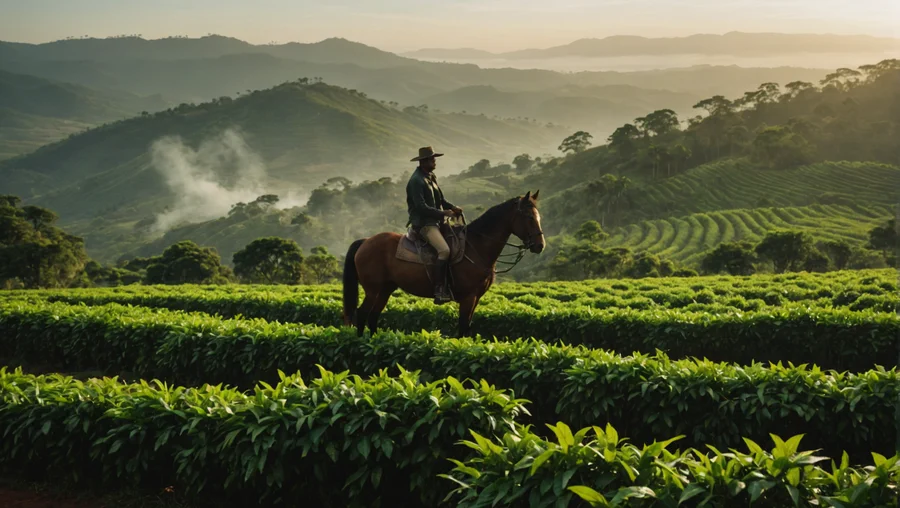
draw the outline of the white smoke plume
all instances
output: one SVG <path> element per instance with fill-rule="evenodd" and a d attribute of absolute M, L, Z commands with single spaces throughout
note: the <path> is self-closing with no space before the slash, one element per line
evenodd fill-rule
<path fill-rule="evenodd" d="M 200 222 L 224 216 L 235 203 L 252 201 L 262 194 L 279 194 L 278 209 L 306 203 L 291 193 L 285 196 L 284 189 L 269 191 L 266 187 L 266 171 L 261 157 L 250 148 L 239 132 L 230 128 L 218 136 L 204 140 L 196 150 L 184 144 L 180 137 L 166 137 L 156 140 L 151 147 L 152 165 L 164 178 L 166 183 L 175 196 L 175 202 L 169 210 L 158 215 L 154 229 L 161 233 L 182 222 Z"/>

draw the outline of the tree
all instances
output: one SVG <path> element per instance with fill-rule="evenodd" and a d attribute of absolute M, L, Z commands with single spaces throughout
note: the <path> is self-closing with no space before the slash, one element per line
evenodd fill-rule
<path fill-rule="evenodd" d="M 773 126 L 764 128 L 756 137 L 753 143 L 753 159 L 766 165 L 772 169 L 784 169 L 811 162 L 813 155 L 813 148 L 803 136 L 795 132 L 789 126 Z"/>
<path fill-rule="evenodd" d="M 571 152 L 575 154 L 581 153 L 591 145 L 592 135 L 585 131 L 578 131 L 564 139 L 562 144 L 557 148 L 564 153 Z"/>
<path fill-rule="evenodd" d="M 756 270 L 755 264 L 756 258 L 752 244 L 748 242 L 728 242 L 720 244 L 706 254 L 701 263 L 701 268 L 705 273 L 712 274 L 717 274 L 724 271 L 731 275 L 738 276 L 743 276 L 752 275 Z"/>
<path fill-rule="evenodd" d="M 233 255 L 234 273 L 245 282 L 275 284 L 297 284 L 301 282 L 303 269 L 303 258 L 301 249 L 295 241 L 277 237 L 263 237 L 255 240 Z"/>
<path fill-rule="evenodd" d="M 676 172 L 685 170 L 687 165 L 687 161 L 691 158 L 692 154 L 691 150 L 682 144 L 676 144 L 675 146 L 670 148 L 668 152 L 669 157 L 675 165 Z"/>
<path fill-rule="evenodd" d="M 788 270 L 797 269 L 806 259 L 813 249 L 813 239 L 808 233 L 796 231 L 774 231 L 768 233 L 756 247 L 755 251 L 759 256 L 772 262 L 776 273 L 783 273 Z"/>
<path fill-rule="evenodd" d="M 717 95 L 710 98 L 702 100 L 694 105 L 693 108 L 706 110 L 709 116 L 713 116 L 731 113 L 734 107 L 734 103 L 723 96 Z"/>
<path fill-rule="evenodd" d="M 853 255 L 853 250 L 851 245 L 847 242 L 843 240 L 828 240 L 820 244 L 820 248 L 830 259 L 834 266 L 838 270 L 843 270 L 847 268 Z"/>
<path fill-rule="evenodd" d="M 19 208 L 21 201 L 17 196 L 3 195 L 0 199 L 0 286 L 7 287 L 44 288 L 52 287 L 56 288 L 69 287 L 84 279 L 83 269 L 88 260 L 83 239 L 69 234 L 51 224 L 58 218 L 56 214 L 44 208 L 29 205 Z"/>
<path fill-rule="evenodd" d="M 215 249 L 208 247 L 201 247 L 189 240 L 185 240 L 172 245 L 166 249 L 161 256 L 154 256 L 148 266 L 145 281 L 150 284 L 219 284 L 228 282 L 231 275 L 230 270 L 226 267 L 221 265 L 221 260 Z"/>
<path fill-rule="evenodd" d="M 794 81 L 785 85 L 786 93 L 781 96 L 781 101 L 786 101 L 795 98 L 805 91 L 813 88 L 812 83 L 801 81 Z"/>
<path fill-rule="evenodd" d="M 48 209 L 31 205 L 27 205 L 21 208 L 23 210 L 25 219 L 33 224 L 34 229 L 39 229 L 42 227 L 47 226 L 55 222 L 59 218 L 56 214 Z"/>
<path fill-rule="evenodd" d="M 515 157 L 512 162 L 515 168 L 517 173 L 522 174 L 528 172 L 533 166 L 536 162 L 527 154 L 523 153 Z"/>
<path fill-rule="evenodd" d="M 491 166 L 491 162 L 486 159 L 482 159 L 477 162 L 468 168 L 468 173 L 474 176 L 484 176 L 490 170 Z"/>
<path fill-rule="evenodd" d="M 828 271 L 830 264 L 830 259 L 826 254 L 818 250 L 813 247 L 807 255 L 803 262 L 802 266 L 805 271 L 812 272 L 824 272 Z"/>
<path fill-rule="evenodd" d="M 675 267 L 673 262 L 669 260 L 662 260 L 656 255 L 645 251 L 634 255 L 631 263 L 625 273 L 627 277 L 635 278 L 656 277 L 666 277 L 671 275 L 675 272 Z"/>
<path fill-rule="evenodd" d="M 307 282 L 319 284 L 327 283 L 341 276 L 341 268 L 338 259 L 333 255 L 329 253 L 328 249 L 324 246 L 316 246 L 311 251 L 311 255 L 305 258 L 304 262 L 304 266 L 306 273 Z"/>
<path fill-rule="evenodd" d="M 876 227 L 869 231 L 869 239 L 867 243 L 868 248 L 881 251 L 889 266 L 897 266 L 897 251 L 900 245 L 900 235 L 898 235 L 896 219 L 890 219 L 885 225 Z"/>
<path fill-rule="evenodd" d="M 678 129 L 679 123 L 677 114 L 670 109 L 662 109 L 653 112 L 644 117 L 636 119 L 636 122 L 644 132 L 652 133 L 656 136 L 661 136 Z"/>
<path fill-rule="evenodd" d="M 603 231 L 601 226 L 596 220 L 591 220 L 583 223 L 579 228 L 574 235 L 575 238 L 580 241 L 585 241 L 594 244 L 599 243 L 606 239 L 609 235 Z"/>
<path fill-rule="evenodd" d="M 623 159 L 627 159 L 634 155 L 637 149 L 636 144 L 641 135 L 640 130 L 635 125 L 628 123 L 616 129 L 607 139 L 611 148 L 617 152 Z"/>

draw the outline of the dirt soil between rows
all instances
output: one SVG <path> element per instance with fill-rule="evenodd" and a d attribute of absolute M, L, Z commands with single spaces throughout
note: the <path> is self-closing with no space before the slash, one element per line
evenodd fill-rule
<path fill-rule="evenodd" d="M 85 498 L 77 498 L 60 494 L 41 493 L 23 488 L 0 486 L 0 505 L 4 508 L 111 508 L 115 505 L 95 499 Z"/>

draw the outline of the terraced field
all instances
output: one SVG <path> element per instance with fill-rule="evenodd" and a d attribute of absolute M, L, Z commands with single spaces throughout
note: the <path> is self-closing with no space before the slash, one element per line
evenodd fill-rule
<path fill-rule="evenodd" d="M 893 209 L 887 205 L 825 205 L 818 204 L 802 207 L 764 208 L 721 210 L 676 217 L 643 221 L 613 230 L 603 245 L 613 247 L 628 247 L 636 251 L 647 251 L 689 266 L 698 267 L 704 254 L 721 243 L 742 240 L 759 241 L 770 231 L 781 229 L 803 230 L 820 240 L 844 240 L 857 245 L 865 243 L 869 229 L 880 225 L 893 216 Z"/>
<path fill-rule="evenodd" d="M 4 292 L 0 296 L 0 435 L 0 475 L 108 489 L 174 490 L 199 506 L 204 504 L 446 507 L 521 506 L 758 506 L 896 506 L 900 502 L 896 402 L 900 397 L 900 374 L 895 365 L 900 323 L 896 274 L 888 269 L 814 274 L 496 285 L 484 300 L 477 323 L 502 339 L 448 338 L 433 330 L 454 322 L 455 308 L 397 295 L 383 318 L 387 330 L 361 336 L 340 324 L 339 286 L 168 286 Z M 78 378 L 27 373 L 33 370 L 83 373 Z M 91 378 L 98 372 L 129 380 Z M 835 459 L 831 467 L 812 454 Z M 828 365 L 852 371 L 823 370 Z"/>
<path fill-rule="evenodd" d="M 782 171 L 762 170 L 742 159 L 718 162 L 694 168 L 685 173 L 641 189 L 640 201 L 634 204 L 648 218 L 722 210 L 758 208 L 762 206 L 787 207 L 802 207 L 815 204 L 856 204 L 889 206 L 897 202 L 900 185 L 900 167 L 871 162 L 823 162 Z M 769 202 L 761 205 L 761 199 Z"/>

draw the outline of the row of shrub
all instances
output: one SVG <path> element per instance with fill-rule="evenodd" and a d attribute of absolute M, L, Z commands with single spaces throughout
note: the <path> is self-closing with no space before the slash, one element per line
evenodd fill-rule
<path fill-rule="evenodd" d="M 900 317 L 890 313 L 809 307 L 799 303 L 747 313 L 725 308 L 720 312 L 671 310 L 595 309 L 577 306 L 542 311 L 497 303 L 477 307 L 473 327 L 479 335 L 506 338 L 530 337 L 625 352 L 636 351 L 650 353 L 660 350 L 673 357 L 695 357 L 744 364 L 755 361 L 809 363 L 832 369 L 862 371 L 886 362 L 895 363 Z M 229 317 L 246 316 L 274 321 L 310 323 L 339 326 L 343 323 L 340 303 L 332 299 L 298 298 L 287 292 L 245 292 L 236 294 L 183 287 L 178 291 L 157 291 L 134 294 L 98 291 L 53 293 L 46 295 L 52 301 L 98 305 L 113 302 L 141 306 L 204 312 Z M 409 332 L 435 329 L 454 333 L 458 322 L 457 308 L 418 301 L 391 304 L 380 317 L 379 326 Z"/>
<path fill-rule="evenodd" d="M 625 442 L 612 425 L 587 427 L 573 434 L 565 423 L 549 426 L 554 438 L 547 439 L 514 422 L 523 409 L 518 401 L 482 382 L 466 387 L 453 377 L 424 385 L 410 372 L 392 378 L 383 374 L 367 379 L 321 370 L 321 377 L 307 384 L 298 376 L 283 376 L 275 386 L 261 384 L 248 394 L 206 384 L 197 388 L 168 387 L 160 383 L 125 384 L 112 379 L 80 381 L 59 375 L 33 376 L 0 368 L 0 467 L 5 475 L 103 488 L 174 489 L 199 505 L 265 506 L 276 505 L 339 507 L 436 506 L 478 507 L 607 506 L 787 506 L 878 507 L 897 506 L 900 454 L 888 458 L 874 452 L 872 466 L 852 467 L 845 453 L 839 465 L 823 466 L 825 458 L 799 449 L 800 434 L 785 441 L 773 435 L 774 447 L 770 453 L 751 440 L 745 440 L 746 451 L 668 450 L 675 438 L 640 446 Z"/>
<path fill-rule="evenodd" d="M 466 387 L 453 378 L 421 384 L 412 372 L 393 377 L 381 374 L 368 379 L 325 371 L 308 385 L 297 375 L 283 377 L 274 387 L 262 383 L 250 393 L 209 385 L 193 388 L 172 387 L 157 383 L 125 384 L 111 378 L 82 381 L 57 375 L 33 376 L 0 368 L 0 470 L 6 475 L 33 480 L 67 482 L 80 487 L 160 489 L 170 487 L 190 498 L 218 506 L 311 505 L 327 507 L 412 506 L 435 507 L 452 487 L 437 475 L 449 470 L 446 457 L 465 457 L 457 444 L 471 429 L 488 434 L 510 426 L 522 408 L 520 402 L 485 384 Z"/>
<path fill-rule="evenodd" d="M 467 461 L 454 461 L 457 466 L 448 477 L 459 484 L 451 496 L 458 508 L 479 508 L 493 506 L 524 507 L 554 506 L 635 507 L 724 507 L 745 506 L 782 508 L 791 506 L 818 507 L 894 507 L 900 505 L 900 453 L 887 458 L 873 452 L 871 466 L 851 467 L 846 453 L 838 463 L 799 447 L 803 435 L 795 435 L 786 441 L 775 435 L 770 436 L 774 445 L 769 452 L 752 440 L 746 439 L 743 447 L 726 452 L 715 449 L 678 451 L 668 449 L 678 437 L 640 447 L 626 442 L 612 426 L 584 428 L 575 433 L 564 423 L 550 426 L 554 436 L 548 440 L 519 426 L 494 440 L 472 431 L 473 438 L 463 443 L 478 454 Z"/>
<path fill-rule="evenodd" d="M 893 413 L 900 393 L 900 372 L 880 368 L 856 374 L 824 371 L 817 367 L 752 364 L 745 366 L 696 360 L 673 360 L 662 354 L 625 356 L 603 351 L 526 339 L 509 342 L 443 338 L 437 333 L 408 334 L 388 331 L 358 338 L 353 330 L 252 320 L 222 320 L 208 315 L 110 305 L 97 307 L 71 306 L 60 303 L 10 301 L 0 305 L 0 349 L 18 361 L 51 365 L 62 370 L 93 368 L 145 378 L 156 377 L 180 384 L 219 383 L 248 387 L 260 380 L 276 381 L 277 370 L 314 374 L 317 366 L 366 374 L 397 366 L 420 371 L 425 380 L 450 376 L 487 380 L 529 400 L 530 421 L 537 423 L 563 421 L 579 427 L 606 421 L 628 430 L 633 438 L 644 443 L 667 435 L 686 434 L 688 445 L 739 446 L 741 438 L 764 439 L 771 433 L 783 435 L 805 433 L 809 442 L 833 455 L 844 449 L 853 454 L 892 450 L 898 425 Z"/>

